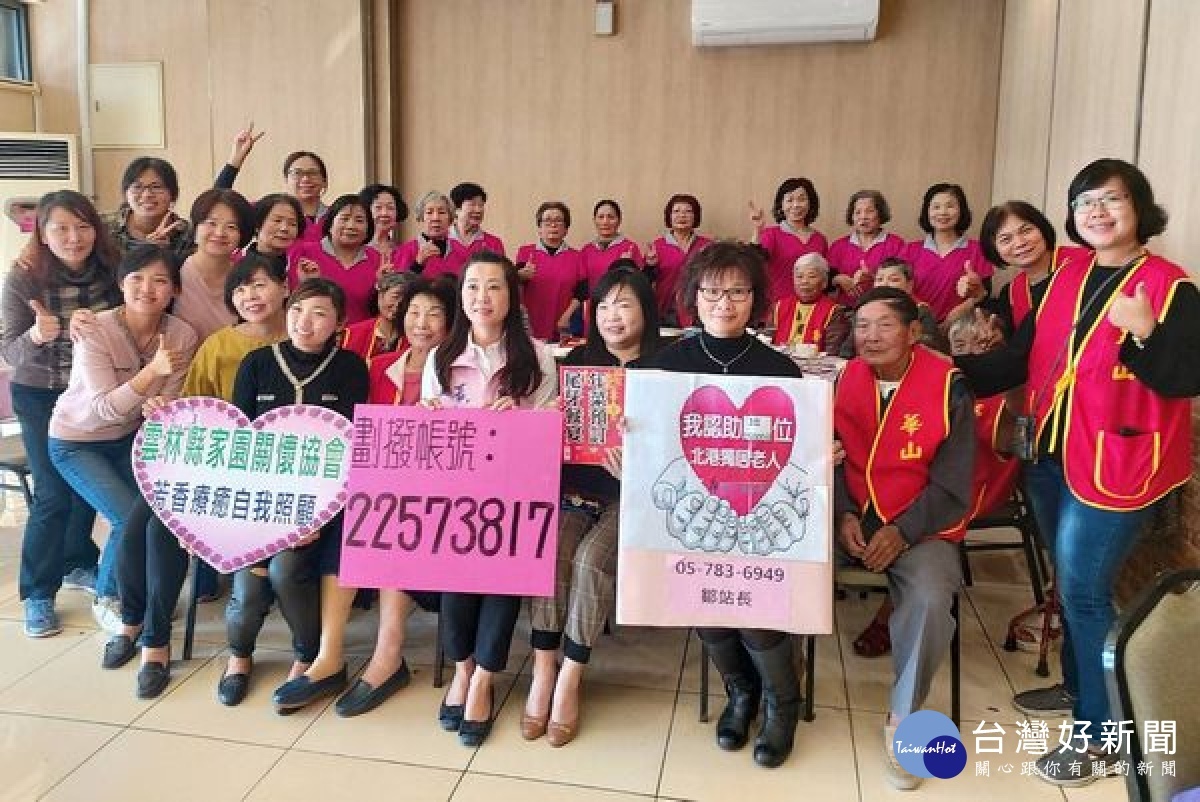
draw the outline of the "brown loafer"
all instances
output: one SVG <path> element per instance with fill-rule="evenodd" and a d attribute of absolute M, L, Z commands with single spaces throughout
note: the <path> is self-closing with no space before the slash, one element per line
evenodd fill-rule
<path fill-rule="evenodd" d="M 548 724 L 546 732 L 547 739 L 551 746 L 556 747 L 564 746 L 574 740 L 578 732 L 579 726 L 579 720 L 577 717 L 576 720 L 568 723 L 562 723 L 551 720 Z"/>
<path fill-rule="evenodd" d="M 522 737 L 526 740 L 531 741 L 540 738 L 547 733 L 549 718 L 549 712 L 544 717 L 532 716 L 526 713 L 522 713 L 520 724 L 520 729 Z"/>

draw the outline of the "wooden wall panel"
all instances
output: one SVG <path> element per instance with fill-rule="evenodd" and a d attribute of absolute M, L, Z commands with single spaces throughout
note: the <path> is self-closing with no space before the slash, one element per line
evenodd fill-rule
<path fill-rule="evenodd" d="M 27 87 L 0 82 L 0 131 L 15 132 L 31 132 L 35 131 L 34 95 Z"/>
<path fill-rule="evenodd" d="M 1058 57 L 1051 131 L 1045 209 L 1048 216 L 1060 226 L 1065 214 L 1066 192 L 1069 182 L 1082 166 L 1101 156 L 1133 160 L 1137 130 L 1142 38 L 1145 30 L 1146 0 L 1061 0 Z M 1019 152 L 1012 157 L 1023 158 Z"/>
<path fill-rule="evenodd" d="M 533 236 L 532 210 L 539 201 L 553 196 L 568 201 L 577 220 L 570 239 L 579 244 L 591 235 L 590 210 L 595 200 L 609 195 L 623 202 L 626 233 L 644 240 L 660 229 L 662 204 L 672 192 L 695 192 L 704 204 L 704 230 L 721 235 L 746 235 L 745 204 L 751 198 L 768 205 L 777 183 L 788 175 L 807 175 L 816 182 L 823 206 L 817 226 L 832 238 L 844 232 L 842 216 L 847 195 L 864 185 L 883 189 L 893 203 L 896 230 L 912 236 L 920 198 L 927 184 L 947 179 L 962 183 L 976 206 L 990 199 L 1003 5 L 1000 1 L 890 0 L 884 4 L 878 40 L 872 43 L 698 50 L 690 44 L 689 0 L 619 3 L 616 37 L 595 37 L 591 32 L 593 4 L 587 0 L 455 0 L 409 0 L 398 9 L 394 67 L 398 112 L 396 155 L 400 184 L 407 198 L 463 180 L 477 180 L 490 191 L 488 226 L 513 244 Z"/>
<path fill-rule="evenodd" d="M 1200 5 L 1188 0 L 1153 0 L 1151 10 L 1139 158 L 1140 165 L 1150 179 L 1158 199 L 1166 208 L 1170 217 L 1167 231 L 1152 247 L 1187 267 L 1194 277 L 1200 275 L 1200 197 L 1200 95 L 1192 78 L 1200 74 L 1200 50 L 1194 44 L 1200 40 Z"/>
<path fill-rule="evenodd" d="M 359 4 L 345 0 L 309 0 L 288 7 L 303 13 L 281 13 L 279 0 L 208 0 L 210 26 L 211 114 L 214 166 L 225 164 L 234 133 L 252 120 L 257 128 L 267 132 L 244 167 L 236 187 L 252 198 L 283 189 L 282 163 L 288 152 L 309 149 L 321 155 L 331 178 L 326 200 L 361 188 L 365 176 L 363 58 Z"/>
<path fill-rule="evenodd" d="M 1054 89 L 1059 0 L 1007 0 L 1005 6 L 1003 51 L 993 174 L 992 203 L 1000 203 L 1010 199 L 1024 199 L 1041 209 L 1045 200 L 1048 152 Z"/>

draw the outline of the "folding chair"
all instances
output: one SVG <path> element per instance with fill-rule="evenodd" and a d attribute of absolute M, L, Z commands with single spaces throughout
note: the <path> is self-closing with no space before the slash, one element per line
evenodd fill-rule
<path fill-rule="evenodd" d="M 815 635 L 789 636 L 803 638 L 804 682 L 801 713 L 804 721 L 811 722 L 815 719 L 814 699 L 815 677 Z M 701 685 L 699 719 L 702 722 L 709 722 L 709 706 L 708 702 L 709 682 L 709 667 L 710 659 L 707 645 L 696 634 L 701 647 Z"/>
<path fill-rule="evenodd" d="M 965 586 L 970 587 L 973 583 L 969 559 L 970 553 L 1018 549 L 1024 552 L 1032 591 L 1037 605 L 1042 605 L 1045 601 L 1044 587 L 1047 571 L 1043 555 L 1040 548 L 1036 522 L 1024 494 L 1017 487 L 1011 499 L 989 514 L 973 520 L 969 526 L 967 536 L 960 544 L 960 555 Z M 978 530 L 1009 527 L 1017 529 L 1020 534 L 1020 540 L 979 542 L 970 540 L 970 533 Z"/>

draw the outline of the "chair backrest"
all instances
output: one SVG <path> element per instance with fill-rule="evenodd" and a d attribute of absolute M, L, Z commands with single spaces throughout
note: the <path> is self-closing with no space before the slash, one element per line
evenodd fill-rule
<path fill-rule="evenodd" d="M 1127 758 L 1131 769 L 1126 778 L 1130 798 L 1144 802 L 1168 802 L 1174 793 L 1200 784 L 1200 660 L 1195 647 L 1200 641 L 1200 570 L 1185 570 L 1163 575 L 1146 594 L 1122 614 L 1108 635 L 1103 656 L 1113 718 L 1134 722 Z M 1174 722 L 1175 734 L 1170 745 L 1162 735 L 1162 722 Z M 1175 776 L 1162 776 L 1162 762 L 1175 761 Z M 1136 769 L 1145 760 L 1152 768 L 1144 775 Z M 1147 736 L 1147 721 L 1158 730 L 1158 736 Z M 1174 748 L 1174 754 L 1162 753 L 1166 746 Z"/>

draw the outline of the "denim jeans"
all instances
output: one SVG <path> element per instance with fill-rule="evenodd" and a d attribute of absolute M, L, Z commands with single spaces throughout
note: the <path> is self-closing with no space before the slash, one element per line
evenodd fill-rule
<path fill-rule="evenodd" d="M 111 533 L 102 553 L 98 570 L 96 592 L 98 597 L 116 597 L 118 593 L 116 569 L 119 546 L 131 514 L 140 496 L 136 486 L 131 463 L 131 452 L 134 436 L 131 434 L 117 440 L 106 441 L 78 442 L 49 438 L 49 451 L 52 462 L 67 483 L 110 522 Z"/>
<path fill-rule="evenodd" d="M 1101 722 L 1112 720 L 1106 691 L 1102 661 L 1104 641 L 1116 618 L 1112 597 L 1115 578 L 1137 539 L 1140 529 L 1152 514 L 1154 506 L 1127 512 L 1108 511 L 1087 505 L 1074 496 L 1066 482 L 1062 465 L 1058 461 L 1044 459 L 1026 467 L 1026 487 L 1036 520 L 1052 556 L 1063 621 L 1061 661 L 1065 686 L 1076 698 L 1073 713 L 1076 722 L 1091 722 L 1087 734 L 1094 743 L 1100 740 Z"/>
<path fill-rule="evenodd" d="M 96 567 L 99 554 L 91 535 L 95 514 L 91 506 L 66 482 L 52 462 L 48 450 L 48 427 L 53 408 L 62 391 L 34 387 L 13 383 L 11 387 L 13 407 L 19 423 L 33 486 L 33 502 L 28 514 L 21 552 L 19 587 L 21 599 L 53 599 L 61 586 L 62 577 L 72 569 Z"/>
<path fill-rule="evenodd" d="M 119 545 L 117 568 L 122 621 L 126 626 L 142 627 L 141 645 L 151 649 L 170 645 L 171 618 L 182 589 L 188 565 L 188 555 L 143 498 L 137 498 Z"/>

